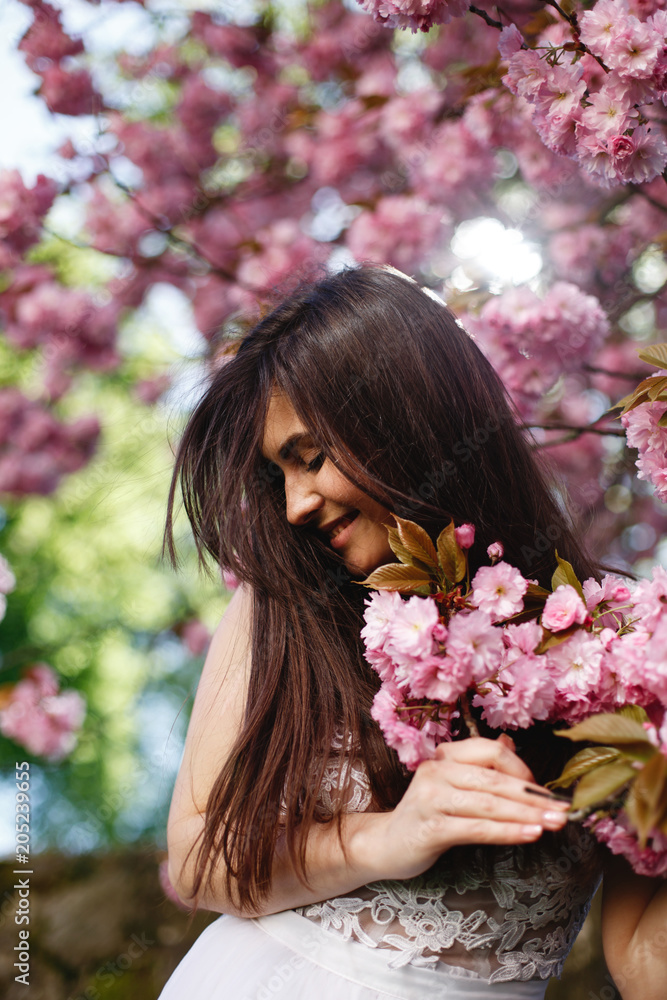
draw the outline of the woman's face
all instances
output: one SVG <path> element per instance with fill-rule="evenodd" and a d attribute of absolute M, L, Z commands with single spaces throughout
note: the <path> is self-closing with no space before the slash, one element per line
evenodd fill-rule
<path fill-rule="evenodd" d="M 386 526 L 394 523 L 389 510 L 370 498 L 351 483 L 322 452 L 297 415 L 285 394 L 276 392 L 270 399 L 261 450 L 265 457 L 279 466 L 284 476 L 287 519 L 291 524 L 315 529 L 330 546 L 341 555 L 349 571 L 355 575 L 367 575 L 380 565 L 396 560 L 389 545 Z"/>

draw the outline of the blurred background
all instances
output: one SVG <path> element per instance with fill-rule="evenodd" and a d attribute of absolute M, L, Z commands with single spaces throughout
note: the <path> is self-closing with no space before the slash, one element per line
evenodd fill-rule
<path fill-rule="evenodd" d="M 652 465 L 640 465 L 610 407 L 653 370 L 636 351 L 666 339 L 665 184 L 660 174 L 600 181 L 575 159 L 544 144 L 523 104 L 504 86 L 494 6 L 417 34 L 380 25 L 353 0 L 214 0 L 101 0 L 4 0 L 0 12 L 0 451 L 0 713 L 1 984 L 7 998 L 25 996 L 12 968 L 15 762 L 29 761 L 35 950 L 29 998 L 154 998 L 210 914 L 190 925 L 165 879 L 166 818 L 194 692 L 211 632 L 221 617 L 235 581 L 199 574 L 186 522 L 178 520 L 180 572 L 166 566 L 160 551 L 174 446 L 207 374 L 235 338 L 296 281 L 363 260 L 390 262 L 437 291 L 466 323 L 507 382 L 521 417 L 550 457 L 598 555 L 616 568 L 646 576 L 657 562 L 667 566 L 664 495 Z M 548 1000 L 619 996 L 605 973 L 596 918 L 586 924 L 561 984 L 550 984 Z M 563 24 L 541 3 L 518 0 L 503 7 L 535 43 L 564 44 Z"/>

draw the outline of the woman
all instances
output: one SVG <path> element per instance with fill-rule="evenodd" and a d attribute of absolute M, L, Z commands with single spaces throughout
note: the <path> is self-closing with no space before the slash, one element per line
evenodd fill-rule
<path fill-rule="evenodd" d="M 181 898 L 224 915 L 205 930 L 165 987 L 161 1000 L 272 997 L 369 1000 L 388 997 L 463 1000 L 541 1000 L 550 976 L 557 974 L 583 920 L 600 875 L 600 855 L 591 838 L 565 819 L 566 806 L 542 787 L 562 766 L 563 745 L 540 726 L 514 737 L 492 733 L 441 745 L 411 776 L 387 747 L 369 711 L 379 680 L 364 659 L 359 635 L 366 593 L 358 581 L 393 557 L 385 532 L 393 513 L 417 521 L 434 535 L 450 520 L 476 524 L 471 570 L 491 541 L 502 540 L 506 560 L 547 587 L 556 563 L 539 539 L 550 538 L 583 578 L 596 572 L 517 423 L 501 383 L 479 350 L 441 302 L 392 268 L 360 267 L 329 277 L 296 293 L 259 323 L 215 374 L 186 430 L 178 456 L 169 512 L 178 477 L 199 550 L 242 580 L 213 640 L 198 689 L 169 819 L 169 874 Z M 663 890 L 624 871 L 605 894 L 605 946 L 611 973 L 626 978 L 623 1000 L 657 998 L 666 963 L 655 936 L 666 911 Z M 632 964 L 646 940 L 654 944 L 634 977 Z"/>

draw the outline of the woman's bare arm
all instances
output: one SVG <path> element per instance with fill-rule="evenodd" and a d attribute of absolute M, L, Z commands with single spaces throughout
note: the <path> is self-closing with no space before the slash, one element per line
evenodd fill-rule
<path fill-rule="evenodd" d="M 198 905 L 206 909 L 245 916 L 267 914 L 344 894 L 366 883 L 383 879 L 406 879 L 425 871 L 452 845 L 467 843 L 523 843 L 537 839 L 544 828 L 557 829 L 563 825 L 565 805 L 533 796 L 525 787 L 537 787 L 528 768 L 513 752 L 511 739 L 503 737 L 495 741 L 479 738 L 438 746 L 435 759 L 421 763 L 397 808 L 387 812 L 348 813 L 343 817 L 342 836 L 347 858 L 339 840 L 336 823 L 314 824 L 307 836 L 306 865 L 312 888 L 305 888 L 292 866 L 280 840 L 274 856 L 272 890 L 258 912 L 241 911 L 237 898 L 230 899 L 225 889 L 224 871 L 217 869 L 210 888 L 198 897 Z M 181 898 L 190 902 L 196 850 L 184 861 L 203 828 L 206 805 L 210 789 L 232 747 L 241 726 L 250 670 L 249 646 L 251 595 L 243 587 L 235 594 L 211 644 L 195 700 L 183 758 L 175 786 L 168 823 L 169 875 Z"/>
<path fill-rule="evenodd" d="M 667 980 L 667 883 L 664 879 L 643 877 L 636 874 L 623 857 L 610 857 L 605 867 L 602 906 L 602 932 L 603 948 L 608 968 L 624 1000 L 664 1000 Z"/>

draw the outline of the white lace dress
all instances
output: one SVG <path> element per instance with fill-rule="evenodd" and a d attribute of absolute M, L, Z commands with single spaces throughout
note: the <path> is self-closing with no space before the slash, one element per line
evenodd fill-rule
<path fill-rule="evenodd" d="M 347 895 L 251 920 L 224 914 L 205 930 L 170 978 L 158 1000 L 370 1000 L 542 1000 L 550 977 L 557 976 L 582 924 L 601 875 L 597 843 L 577 825 L 573 827 L 559 848 L 533 847 L 530 859 L 524 848 L 497 848 L 490 864 L 481 849 L 468 848 L 446 853 L 427 873 L 409 880 L 372 882 Z M 368 777 L 360 762 L 352 759 L 352 794 L 346 806 L 349 811 L 365 811 L 372 805 Z M 320 796 L 323 806 L 329 810 L 338 785 L 338 769 L 335 764 L 328 766 Z"/>

